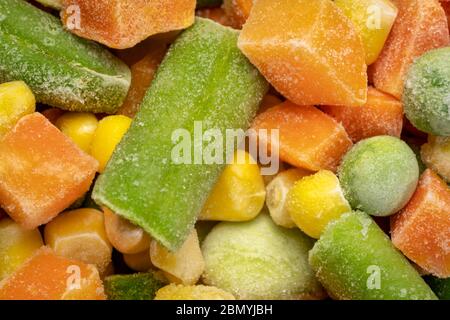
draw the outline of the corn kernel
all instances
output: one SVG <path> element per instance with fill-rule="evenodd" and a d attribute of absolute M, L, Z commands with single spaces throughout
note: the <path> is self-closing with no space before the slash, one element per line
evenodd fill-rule
<path fill-rule="evenodd" d="M 133 270 L 141 272 L 145 272 L 151 269 L 152 268 L 152 264 L 150 259 L 150 255 L 148 250 L 146 250 L 139 253 L 133 254 L 125 254 L 123 255 L 124 261 L 127 266 Z"/>
<path fill-rule="evenodd" d="M 335 4 L 342 9 L 343 13 L 351 20 L 359 32 L 366 52 L 366 61 L 367 65 L 373 64 L 378 57 L 382 49 L 397 16 L 398 10 L 392 2 L 388 0 L 334 0 Z"/>
<path fill-rule="evenodd" d="M 104 225 L 103 213 L 97 210 L 89 208 L 84 208 L 65 212 L 59 215 L 45 226 L 44 235 L 45 243 L 53 249 L 58 254 L 67 258 L 79 260 L 86 263 L 95 265 L 101 275 L 105 271 L 111 261 L 112 251 L 112 247 L 107 237 Z"/>
<path fill-rule="evenodd" d="M 198 281 L 204 270 L 205 264 L 199 244 L 197 233 L 194 228 L 193 231 L 179 250 L 174 253 L 170 252 L 154 240 L 151 242 L 150 251 L 150 256 L 152 264 L 163 271 L 168 280 L 180 284 L 193 285 Z"/>
<path fill-rule="evenodd" d="M 7 132 L 14 126 L 19 119 L 26 115 L 34 112 L 36 103 L 34 95 L 28 86 L 22 81 L 14 81 L 0 84 L 0 136 L 4 135 Z"/>
<path fill-rule="evenodd" d="M 59 117 L 56 121 L 56 125 L 64 134 L 70 138 L 85 152 L 89 152 L 91 143 L 98 125 L 98 121 L 96 117 L 92 113 L 72 112 L 67 112 Z"/>
<path fill-rule="evenodd" d="M 156 292 L 155 300 L 235 300 L 234 296 L 231 294 L 218 288 L 211 286 L 198 285 L 194 286 L 189 286 L 170 284 L 164 287 L 163 287 Z"/>
<path fill-rule="evenodd" d="M 99 163 L 99 173 L 103 172 L 107 164 L 117 145 L 127 131 L 132 121 L 130 118 L 122 115 L 115 115 L 111 116 L 108 116 L 104 118 L 99 122 L 92 141 L 90 149 L 90 153 Z"/>
<path fill-rule="evenodd" d="M 43 242 L 40 233 L 38 229 L 28 230 L 25 229 L 9 218 L 3 218 L 0 222 L 0 280 L 5 278 L 16 270 L 26 260 L 33 255 L 36 250 L 43 246 Z"/>
<path fill-rule="evenodd" d="M 450 183 L 450 137 L 436 137 L 430 135 L 428 139 L 428 143 L 422 145 L 421 150 L 421 156 L 422 160 L 426 166 L 430 168 L 441 176 L 446 182 Z"/>
<path fill-rule="evenodd" d="M 264 204 L 265 198 L 265 193 L 264 182 L 260 172 L 259 166 L 249 153 L 239 150 L 235 155 L 233 163 L 226 166 L 226 167 L 210 194 L 206 202 L 200 215 L 200 220 L 239 221 L 244 221 L 253 219 L 261 210 Z"/>
<path fill-rule="evenodd" d="M 143 229 L 133 224 L 127 220 L 115 214 L 105 207 L 103 209 L 104 214 L 105 228 L 107 236 L 112 246 L 122 253 L 127 254 L 135 254 L 143 251 L 147 251 L 150 246 L 150 237 Z"/>
<path fill-rule="evenodd" d="M 343 214 L 352 210 L 344 196 L 338 179 L 331 171 L 323 170 L 311 176 L 307 176 L 296 182 L 288 194 L 287 199 L 287 209 L 296 225 L 304 232 L 311 237 L 318 239 L 329 222 L 339 217 Z"/>
<path fill-rule="evenodd" d="M 286 201 L 288 192 L 293 186 L 295 182 L 312 173 L 304 169 L 293 168 L 280 173 L 267 185 L 266 192 L 267 193 L 266 200 L 266 204 L 273 221 L 278 225 L 288 228 L 292 228 L 296 226 L 289 213 L 286 207 Z"/>

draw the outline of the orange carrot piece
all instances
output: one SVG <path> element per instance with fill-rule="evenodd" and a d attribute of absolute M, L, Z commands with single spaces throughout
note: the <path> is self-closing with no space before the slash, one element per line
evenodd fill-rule
<path fill-rule="evenodd" d="M 369 86 L 367 103 L 363 106 L 359 107 L 333 106 L 324 106 L 321 109 L 342 124 L 354 143 L 367 138 L 380 135 L 389 135 L 399 137 L 402 131 L 403 115 L 403 108 L 401 102 L 389 95 L 383 93 Z"/>
<path fill-rule="evenodd" d="M 97 161 L 85 153 L 53 125 L 41 113 L 33 113 L 22 118 L 16 125 L 0 142 L 0 204 L 10 217 L 27 229 L 32 229 L 49 221 L 88 191 L 98 167 Z"/>
<path fill-rule="evenodd" d="M 81 262 L 57 256 L 52 250 L 47 247 L 42 247 L 27 261 L 9 277 L 0 282 L 0 300 L 103 300 L 106 298 L 103 290 L 103 286 L 99 276 L 98 272 L 94 266 L 85 264 Z"/>
<path fill-rule="evenodd" d="M 286 0 L 258 0 L 254 4 L 249 17 L 241 32 L 238 43 L 241 50 L 275 88 L 279 92 L 289 100 L 300 105 L 338 105 L 359 106 L 365 104 L 367 91 L 367 78 L 364 48 L 361 39 L 354 26 L 333 2 L 328 0 L 300 0 L 296 1 Z"/>
<path fill-rule="evenodd" d="M 152 35 L 186 28 L 194 23 L 194 17 L 196 0 L 154 0 L 150 1 L 146 0 L 117 0 L 113 1 L 109 0 L 65 0 L 63 9 L 61 14 L 63 22 L 73 32 L 82 37 L 94 40 L 113 48 L 119 49 L 130 48 L 148 37 Z M 79 27 L 75 22 L 77 18 L 79 19 Z M 73 8 L 79 8 L 75 12 Z M 79 17 L 73 15 L 79 13 Z"/>
<path fill-rule="evenodd" d="M 376 62 L 371 67 L 373 74 L 373 81 L 376 88 L 380 90 L 388 93 L 399 99 L 400 99 L 403 92 L 404 81 L 407 72 L 414 59 L 426 52 L 433 49 L 449 45 L 449 33 L 446 15 L 443 9 L 437 0 L 391 0 L 399 11 L 395 22 L 384 48 Z"/>
<path fill-rule="evenodd" d="M 392 217 L 391 224 L 391 232 L 393 244 L 409 258 L 425 270 L 439 277 L 445 278 L 450 276 L 450 252 L 449 248 L 450 234 L 450 190 L 443 180 L 436 175 L 432 170 L 428 169 L 421 176 L 418 187 L 409 203 L 401 212 Z"/>
<path fill-rule="evenodd" d="M 273 148 L 272 144 L 278 142 L 270 140 L 270 129 L 279 129 L 279 153 L 281 160 L 289 163 L 294 166 L 303 168 L 314 171 L 325 169 L 335 171 L 343 155 L 349 150 L 352 145 L 351 141 L 344 129 L 338 122 L 318 109 L 312 106 L 298 106 L 291 102 L 287 101 L 279 105 L 271 108 L 257 116 L 252 126 L 258 133 L 260 141 L 267 144 L 269 148 Z M 264 129 L 268 130 L 267 140 L 258 131 L 260 129 Z"/>

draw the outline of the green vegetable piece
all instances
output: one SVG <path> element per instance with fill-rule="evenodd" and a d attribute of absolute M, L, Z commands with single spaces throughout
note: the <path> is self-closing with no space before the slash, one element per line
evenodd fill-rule
<path fill-rule="evenodd" d="M 22 0 L 0 0 L 0 83 L 16 80 L 23 80 L 29 85 L 36 97 L 37 101 L 45 104 L 67 110 L 74 111 L 115 113 L 125 99 L 131 80 L 130 70 L 127 66 L 98 44 L 77 37 L 64 29 L 60 21 L 55 17 Z"/>
<path fill-rule="evenodd" d="M 197 0 L 197 6 L 196 4 L 197 9 L 209 7 L 219 7 L 222 3 L 224 1 L 220 0 Z"/>
<path fill-rule="evenodd" d="M 126 135 L 116 149 L 104 172 L 98 179 L 93 192 L 93 198 L 98 204 L 103 205 L 141 227 L 164 246 L 173 251 L 179 248 L 190 233 L 208 195 L 226 164 L 211 164 L 200 157 L 200 161 L 195 161 L 195 154 L 199 154 L 201 144 L 196 143 L 194 128 L 198 131 L 200 121 L 204 132 L 210 129 L 216 129 L 225 140 L 227 129 L 244 129 L 248 128 L 268 87 L 267 82 L 237 48 L 238 31 L 220 25 L 210 20 L 198 18 L 194 25 L 182 33 L 172 46 L 164 59 L 135 119 Z M 175 147 L 183 142 L 191 142 L 191 155 L 187 161 L 174 161 L 172 154 Z M 230 154 L 230 148 L 224 148 L 223 152 L 219 151 L 223 163 Z M 173 139 L 173 134 L 179 132 L 184 129 L 182 139 Z"/>
<path fill-rule="evenodd" d="M 236 222 L 222 222 L 215 226 L 205 239 L 202 245 L 202 251 L 205 261 L 204 284 L 215 286 L 233 294 L 237 299 L 296 299 L 320 297 L 323 293 L 322 288 L 314 276 L 308 262 L 308 252 L 313 244 L 313 240 L 305 235 L 298 229 L 288 229 L 276 225 L 267 213 L 262 213 L 252 221 L 235 223 Z"/>
<path fill-rule="evenodd" d="M 360 212 L 351 212 L 330 223 L 321 237 L 310 252 L 309 262 L 319 280 L 333 298 L 349 300 L 409 300 L 436 299 L 435 295 L 420 276 L 416 270 L 399 251 L 394 248 L 389 238 L 367 214 Z"/>
<path fill-rule="evenodd" d="M 109 276 L 104 279 L 104 287 L 108 300 L 153 300 L 157 291 L 166 284 L 157 279 L 153 273 L 135 273 L 137 274 L 123 275 L 115 275 Z"/>
<path fill-rule="evenodd" d="M 450 278 L 444 278 L 446 279 L 439 278 L 432 276 L 427 276 L 426 275 L 425 280 L 429 285 L 437 296 L 438 296 L 440 300 L 450 300 Z"/>
<path fill-rule="evenodd" d="M 450 136 L 450 47 L 438 49 L 429 51 L 417 59 L 410 68 L 406 78 L 403 99 L 404 107 L 406 116 L 416 128 L 429 133 L 440 136 Z"/>
<path fill-rule="evenodd" d="M 338 171 L 340 181 L 346 197 L 353 209 L 358 209 L 375 216 L 389 216 L 401 209 L 409 200 L 413 194 L 417 185 L 419 176 L 419 167 L 415 154 L 406 143 L 396 137 L 384 136 L 378 136 L 360 141 L 345 155 Z"/>

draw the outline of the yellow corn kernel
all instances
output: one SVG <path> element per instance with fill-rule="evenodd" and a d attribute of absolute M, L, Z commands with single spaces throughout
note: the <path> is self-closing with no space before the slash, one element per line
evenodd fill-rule
<path fill-rule="evenodd" d="M 211 286 L 198 285 L 194 286 L 189 286 L 170 284 L 164 287 L 160 288 L 156 293 L 155 300 L 235 300 L 233 295 L 225 291 L 215 287 Z"/>
<path fill-rule="evenodd" d="M 312 174 L 308 170 L 293 168 L 280 173 L 267 185 L 266 192 L 266 204 L 273 221 L 278 225 L 288 228 L 292 228 L 296 226 L 289 213 L 287 210 L 286 205 L 287 194 L 293 186 L 295 182 L 306 176 Z"/>
<path fill-rule="evenodd" d="M 152 268 L 152 264 L 150 259 L 150 255 L 148 250 L 146 250 L 139 253 L 133 254 L 125 254 L 123 255 L 124 261 L 127 266 L 133 270 L 141 272 L 145 272 L 151 269 Z"/>
<path fill-rule="evenodd" d="M 90 153 L 99 163 L 99 172 L 101 173 L 105 168 L 118 143 L 119 143 L 131 124 L 132 120 L 128 117 L 121 115 L 115 115 L 111 116 L 108 116 L 100 120 L 92 141 L 90 149 Z"/>
<path fill-rule="evenodd" d="M 58 254 L 67 258 L 79 260 L 86 263 L 95 265 L 101 275 L 106 270 L 111 261 L 112 251 L 112 247 L 107 237 L 104 225 L 104 218 L 102 212 L 91 208 L 86 208 L 64 212 L 51 221 L 45 226 L 44 233 L 45 243 L 53 249 Z"/>
<path fill-rule="evenodd" d="M 198 281 L 204 270 L 205 264 L 199 244 L 197 233 L 195 229 L 194 229 L 181 248 L 176 252 L 170 252 L 154 240 L 151 242 L 150 251 L 150 256 L 152 264 L 163 271 L 168 280 L 179 284 L 192 285 Z"/>
<path fill-rule="evenodd" d="M 113 247 L 122 253 L 127 254 L 135 254 L 143 251 L 147 251 L 150 246 L 150 237 L 143 229 L 133 224 L 127 220 L 115 214 L 105 207 L 103 208 L 106 233 L 109 240 Z"/>
<path fill-rule="evenodd" d="M 296 182 L 289 192 L 287 198 L 287 209 L 292 219 L 299 228 L 309 236 L 315 238 L 319 238 L 324 229 L 330 221 L 336 219 L 345 213 L 351 210 L 350 206 L 344 196 L 338 178 L 330 171 L 324 170 L 310 176 L 307 176 Z"/>
<path fill-rule="evenodd" d="M 38 229 L 28 230 L 25 229 L 9 218 L 3 218 L 0 222 L 0 281 L 12 273 L 26 260 L 33 255 L 33 253 L 43 245 L 42 237 Z"/>
<path fill-rule="evenodd" d="M 426 166 L 430 168 L 440 175 L 446 182 L 450 182 L 450 137 L 437 137 L 430 135 L 428 139 L 428 143 L 422 145 L 421 150 L 421 156 L 422 160 Z"/>
<path fill-rule="evenodd" d="M 56 125 L 64 134 L 70 138 L 84 151 L 88 153 L 89 152 L 91 143 L 98 125 L 98 121 L 94 114 L 90 113 L 76 112 L 67 112 L 60 116 L 56 121 Z"/>
<path fill-rule="evenodd" d="M 360 35 L 366 52 L 366 64 L 369 65 L 375 62 L 384 46 L 386 40 L 397 16 L 398 10 L 392 2 L 388 0 L 335 0 L 334 2 L 353 23 Z"/>
<path fill-rule="evenodd" d="M 28 86 L 22 81 L 14 81 L 0 84 L 0 136 L 4 135 L 7 132 L 14 126 L 19 119 L 26 115 L 34 112 L 36 103 L 34 95 Z"/>
<path fill-rule="evenodd" d="M 244 221 L 253 219 L 261 210 L 264 204 L 265 198 L 265 188 L 263 179 L 261 175 L 259 166 L 249 153 L 239 150 L 235 155 L 234 160 L 232 164 L 228 164 L 211 192 L 206 202 L 200 215 L 200 220 L 237 221 Z"/>

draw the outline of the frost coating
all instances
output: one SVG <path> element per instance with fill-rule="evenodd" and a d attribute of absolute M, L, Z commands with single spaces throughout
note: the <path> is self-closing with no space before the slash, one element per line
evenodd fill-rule
<path fill-rule="evenodd" d="M 194 26 L 183 33 L 172 46 L 164 59 L 135 119 L 126 135 L 116 149 L 104 173 L 98 178 L 92 197 L 99 203 L 140 226 L 166 247 L 172 250 L 179 248 L 189 234 L 200 211 L 209 193 L 224 167 L 218 164 L 174 164 L 171 160 L 171 155 L 174 144 L 171 139 L 174 130 L 185 129 L 193 135 L 194 121 L 202 121 L 204 130 L 217 129 L 225 136 L 225 129 L 247 129 L 267 89 L 267 83 L 258 72 L 239 51 L 236 45 L 238 33 L 232 29 L 221 26 L 209 20 L 198 19 Z"/>
<path fill-rule="evenodd" d="M 389 239 L 370 217 L 366 214 L 361 212 L 346 213 L 338 219 L 329 224 L 325 231 L 309 253 L 309 262 L 319 280 L 333 298 L 345 300 L 409 300 L 436 299 L 434 294 L 407 259 L 395 249 Z"/>
<path fill-rule="evenodd" d="M 415 154 L 406 143 L 397 138 L 388 136 L 379 136 L 360 141 L 345 156 L 338 171 L 340 181 L 346 197 L 353 209 L 362 210 L 371 215 L 380 216 L 387 216 L 395 213 L 405 205 L 411 197 L 417 185 L 419 174 L 419 168 Z"/>
<path fill-rule="evenodd" d="M 435 135 L 444 136 L 450 136 L 450 48 L 443 48 L 427 52 L 415 61 L 410 69 L 406 79 L 403 97 L 405 112 L 407 117 L 415 127 L 421 130 Z"/>
<path fill-rule="evenodd" d="M 106 50 L 94 43 L 79 38 L 65 31 L 57 18 L 38 9 L 24 1 L 6 0 L 0 0 L 0 11 L 3 17 L 0 22 L 0 83 L 15 80 L 23 80 L 29 85 L 39 102 L 70 111 L 77 111 L 114 113 L 124 100 L 130 85 L 131 77 L 128 67 Z"/>
<path fill-rule="evenodd" d="M 238 299 L 296 299 L 306 296 L 316 296 L 321 294 L 321 286 L 314 277 L 307 261 L 307 252 L 312 247 L 313 241 L 297 229 L 287 229 L 275 225 L 268 214 L 264 213 L 250 222 L 235 223 L 223 222 L 215 226 L 203 242 L 202 250 L 206 265 L 204 277 L 204 282 L 209 285 L 215 286 L 231 293 Z"/>

